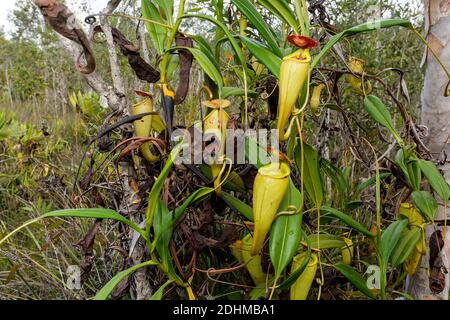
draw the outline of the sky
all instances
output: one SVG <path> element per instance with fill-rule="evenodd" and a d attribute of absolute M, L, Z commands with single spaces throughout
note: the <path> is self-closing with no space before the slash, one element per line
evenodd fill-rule
<path fill-rule="evenodd" d="M 0 29 L 2 28 L 7 33 L 11 32 L 11 24 L 9 23 L 8 16 L 14 9 L 16 5 L 16 0 L 0 0 Z M 80 6 L 81 0 L 70 0 L 66 3 L 68 3 L 70 7 L 79 17 L 82 21 L 86 13 L 80 10 Z M 99 12 L 105 7 L 109 0 L 96 0 L 94 1 L 89 1 L 93 12 Z"/>

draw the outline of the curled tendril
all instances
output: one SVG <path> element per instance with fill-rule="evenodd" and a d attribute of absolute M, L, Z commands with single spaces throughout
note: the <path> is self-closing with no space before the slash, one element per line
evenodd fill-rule
<path fill-rule="evenodd" d="M 94 27 L 94 30 L 92 34 L 92 41 L 97 44 L 106 42 L 106 38 L 104 34 L 104 33 L 101 32 L 97 30 L 97 32 Z"/>
<path fill-rule="evenodd" d="M 97 19 L 95 16 L 96 16 L 95 13 L 94 15 L 90 15 L 85 18 L 85 23 L 89 24 L 90 25 L 94 25 L 92 24 L 96 23 Z"/>
<path fill-rule="evenodd" d="M 276 217 L 278 217 L 284 215 L 296 215 L 300 213 L 300 209 L 292 205 L 289 205 L 286 211 L 281 211 L 277 213 Z"/>

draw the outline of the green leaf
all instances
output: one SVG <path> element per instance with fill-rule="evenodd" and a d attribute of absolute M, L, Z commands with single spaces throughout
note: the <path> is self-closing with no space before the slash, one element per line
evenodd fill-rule
<path fill-rule="evenodd" d="M 164 182 L 170 171 L 173 165 L 175 159 L 183 147 L 183 142 L 177 145 L 171 152 L 167 160 L 167 161 L 157 179 L 154 183 L 151 190 L 149 194 L 148 202 L 148 206 L 146 212 L 146 231 L 149 235 L 151 226 L 153 222 L 153 218 L 155 210 L 159 200 L 160 195 Z"/>
<path fill-rule="evenodd" d="M 282 21 L 290 26 L 296 34 L 298 31 L 298 25 L 297 21 L 293 12 L 288 5 L 284 0 L 256 0 L 263 6 L 273 14 L 279 17 Z"/>
<path fill-rule="evenodd" d="M 244 88 L 232 87 L 223 87 L 222 90 L 222 98 L 225 99 L 229 97 L 232 97 L 245 96 L 245 90 Z M 257 97 L 258 94 L 253 90 L 247 90 L 247 92 L 248 96 Z"/>
<path fill-rule="evenodd" d="M 168 78 L 172 78 L 174 75 L 174 73 L 177 69 L 179 65 L 180 61 L 179 56 L 177 55 L 171 55 L 169 59 L 169 62 L 167 68 L 167 76 Z"/>
<path fill-rule="evenodd" d="M 341 237 L 333 235 L 327 234 L 315 234 L 308 236 L 308 237 L 312 249 L 317 250 L 324 249 L 341 248 L 346 246 L 345 242 Z"/>
<path fill-rule="evenodd" d="M 173 283 L 173 280 L 168 280 L 168 281 L 158 288 L 158 289 L 152 296 L 149 300 L 162 300 L 162 298 L 165 288 L 172 283 Z"/>
<path fill-rule="evenodd" d="M 321 207 L 323 199 L 323 186 L 322 179 L 319 167 L 319 158 L 318 151 L 310 145 L 303 143 L 303 153 L 304 159 L 303 166 L 304 164 L 303 173 L 304 173 L 303 180 L 306 192 L 317 208 Z M 299 144 L 295 150 L 295 161 L 297 168 L 300 173 L 301 163 L 301 149 Z"/>
<path fill-rule="evenodd" d="M 391 224 L 389 226 L 382 234 L 379 246 L 380 253 L 384 264 L 386 264 L 389 259 L 399 240 L 401 236 L 403 230 L 408 224 L 408 219 L 403 219 L 394 222 Z"/>
<path fill-rule="evenodd" d="M 162 55 L 164 51 L 164 43 L 167 36 L 167 29 L 159 25 L 149 22 L 145 22 L 149 35 L 158 54 Z M 149 0 L 141 0 L 141 7 L 143 18 L 155 21 L 160 23 L 164 23 L 158 10 L 154 4 Z"/>
<path fill-rule="evenodd" d="M 159 198 L 155 211 L 153 224 L 153 228 L 155 235 L 154 246 L 161 260 L 161 264 L 160 266 L 162 269 L 171 280 L 180 280 L 174 269 L 172 262 L 172 258 L 169 250 L 169 246 L 172 236 L 173 232 L 172 228 L 174 219 L 173 216 L 174 212 L 170 212 L 164 203 Z"/>
<path fill-rule="evenodd" d="M 231 191 L 244 193 L 246 191 L 244 183 L 242 179 L 236 172 L 232 171 L 231 171 L 229 175 L 223 184 L 223 188 Z M 205 176 L 207 178 L 212 181 L 212 178 L 211 167 L 207 165 L 203 164 L 199 166 L 202 172 Z"/>
<path fill-rule="evenodd" d="M 255 40 L 245 37 L 240 36 L 239 38 L 242 42 L 252 54 L 252 55 L 256 57 L 259 62 L 266 66 L 271 73 L 278 78 L 279 78 L 282 59 L 275 54 L 261 43 Z"/>
<path fill-rule="evenodd" d="M 421 237 L 421 228 L 414 228 L 410 230 L 404 230 L 399 241 L 392 254 L 391 260 L 393 267 L 397 267 L 400 265 L 410 256 Z"/>
<path fill-rule="evenodd" d="M 413 190 L 418 191 L 420 190 L 421 184 L 422 179 L 421 170 L 415 158 L 414 160 L 409 160 L 407 164 L 408 174 L 410 178 L 410 180 L 411 186 Z"/>
<path fill-rule="evenodd" d="M 275 271 L 275 283 L 281 274 L 291 261 L 295 254 L 299 246 L 301 238 L 301 231 L 302 215 L 300 211 L 302 209 L 301 194 L 290 179 L 288 189 L 278 211 L 280 212 L 290 210 L 291 205 L 296 208 L 296 212 L 288 215 L 281 215 L 276 218 L 272 226 L 270 234 L 269 247 L 270 258 Z"/>
<path fill-rule="evenodd" d="M 183 19 L 188 18 L 197 18 L 199 19 L 206 20 L 214 24 L 218 27 L 224 32 L 237 56 L 241 64 L 244 68 L 248 68 L 246 66 L 246 60 L 244 55 L 239 45 L 229 30 L 227 26 L 220 22 L 216 19 L 212 17 L 206 15 L 200 14 L 186 14 L 182 16 Z"/>
<path fill-rule="evenodd" d="M 239 213 L 244 216 L 247 220 L 253 221 L 253 217 L 252 208 L 240 200 L 236 198 L 230 194 L 225 192 L 222 192 L 222 198 L 227 204 L 231 209 Z"/>
<path fill-rule="evenodd" d="M 134 266 L 127 269 L 118 273 L 99 291 L 94 298 L 94 300 L 106 300 L 117 285 L 125 278 L 137 270 L 144 267 L 155 265 L 157 265 L 158 264 L 153 261 L 147 261 Z"/>
<path fill-rule="evenodd" d="M 401 169 L 404 176 L 405 180 L 410 187 L 412 188 L 411 178 L 409 174 L 407 163 L 406 164 L 407 160 L 405 156 L 405 151 L 402 147 L 402 149 L 399 149 L 395 156 L 395 162 L 397 166 Z"/>
<path fill-rule="evenodd" d="M 282 57 L 283 55 L 280 49 L 275 37 L 275 33 L 271 27 L 266 23 L 261 15 L 256 9 L 254 5 L 251 1 L 247 0 L 232 0 L 232 3 L 237 6 L 244 16 L 248 17 L 247 18 L 258 31 L 260 35 L 265 41 L 277 56 Z"/>
<path fill-rule="evenodd" d="M 370 238 L 373 238 L 374 235 L 361 224 L 348 215 L 343 213 L 340 211 L 336 209 L 330 207 L 324 206 L 322 206 L 321 210 L 324 211 L 340 220 L 345 224 L 350 227 L 356 230 Z"/>
<path fill-rule="evenodd" d="M 249 163 L 253 164 L 258 169 L 265 165 L 266 165 L 272 162 L 271 156 L 266 149 L 262 148 L 253 137 L 245 135 L 244 141 L 245 147 L 244 154 L 245 158 Z"/>
<path fill-rule="evenodd" d="M 209 60 L 211 59 L 199 49 L 186 47 L 176 46 L 178 47 L 173 47 L 168 51 L 175 51 L 182 50 L 189 51 L 193 55 L 195 59 L 206 74 L 218 85 L 220 89 L 223 87 L 223 78 L 220 70 L 216 68 L 216 66 L 213 61 Z"/>
<path fill-rule="evenodd" d="M 347 265 L 343 263 L 339 263 L 335 265 L 335 268 L 347 278 L 353 286 L 354 286 L 360 291 L 368 297 L 372 299 L 376 299 L 376 297 L 372 291 L 368 288 L 366 282 L 352 267 Z"/>
<path fill-rule="evenodd" d="M 60 218 L 69 217 L 87 218 L 106 219 L 110 219 L 121 222 L 127 225 L 139 233 L 144 239 L 148 239 L 143 229 L 142 229 L 133 222 L 124 217 L 115 211 L 109 209 L 99 208 L 93 208 L 89 209 L 68 209 L 49 212 L 44 214 L 37 218 L 28 221 L 4 237 L 0 241 L 0 245 L 4 242 L 10 237 L 22 229 L 43 219 L 55 217 L 62 217 Z"/>
<path fill-rule="evenodd" d="M 392 121 L 391 116 L 388 110 L 381 100 L 378 97 L 371 95 L 366 96 L 364 102 L 365 108 L 369 115 L 379 124 L 387 128 L 391 133 L 397 141 L 400 146 L 403 146 L 403 142 L 402 140 L 394 128 L 393 122 Z"/>
<path fill-rule="evenodd" d="M 423 173 L 426 177 L 429 183 L 433 189 L 440 197 L 444 203 L 448 203 L 450 196 L 450 189 L 447 183 L 443 177 L 440 173 L 435 164 L 429 161 L 423 160 L 419 159 L 421 160 L 417 160 L 420 168 Z"/>
<path fill-rule="evenodd" d="M 309 242 L 309 240 L 304 231 L 301 231 L 302 236 L 305 241 L 306 241 L 307 245 L 307 251 L 304 259 L 301 265 L 292 273 L 288 276 L 286 278 L 280 286 L 277 287 L 280 289 L 287 289 L 291 287 L 294 282 L 298 279 L 303 272 L 307 266 L 310 260 L 311 256 L 311 246 Z"/>
<path fill-rule="evenodd" d="M 331 38 L 322 49 L 318 55 L 316 55 L 311 65 L 311 69 L 314 69 L 326 53 L 338 42 L 342 39 L 346 37 L 355 35 L 361 33 L 374 31 L 378 31 L 379 29 L 388 28 L 392 27 L 399 26 L 409 29 L 413 29 L 412 25 L 409 21 L 400 19 L 388 19 L 378 21 L 365 23 L 351 28 L 343 31 L 336 35 Z"/>
<path fill-rule="evenodd" d="M 354 201 L 349 201 L 349 202 L 345 204 L 345 209 L 344 211 L 349 213 L 350 212 L 360 207 L 364 204 L 364 202 L 360 200 L 352 200 Z"/>
<path fill-rule="evenodd" d="M 110 219 L 121 222 L 129 226 L 133 229 L 141 233 L 143 230 L 133 222 L 129 220 L 115 211 L 110 209 L 98 208 L 92 208 L 90 209 L 67 209 L 54 211 L 43 214 L 40 218 L 61 217 L 70 217 L 87 218 L 106 219 Z"/>
<path fill-rule="evenodd" d="M 209 59 L 211 61 L 214 63 L 217 69 L 220 69 L 220 65 L 216 58 L 215 57 L 213 52 L 209 44 L 205 38 L 199 35 L 189 35 L 189 37 L 193 39 L 196 43 L 198 47 Z"/>
<path fill-rule="evenodd" d="M 346 195 L 346 191 L 348 187 L 348 180 L 344 175 L 341 169 L 338 168 L 332 164 L 332 163 L 325 159 L 321 159 L 322 168 L 325 173 L 331 180 L 336 187 L 339 192 L 339 198 L 341 203 L 345 202 Z"/>
<path fill-rule="evenodd" d="M 427 221 L 433 221 L 435 217 L 437 210 L 438 206 L 437 202 L 433 196 L 427 191 L 414 191 L 412 194 L 412 198 L 416 206 Z"/>
<path fill-rule="evenodd" d="M 172 25 L 173 23 L 173 13 L 174 5 L 173 0 L 154 0 L 157 5 L 162 9 L 165 15 L 167 21 L 169 25 Z"/>
<path fill-rule="evenodd" d="M 374 176 L 361 183 L 356 186 L 355 190 L 355 194 L 357 195 L 367 188 L 374 185 L 376 182 L 376 176 Z M 391 173 L 387 172 L 380 174 L 380 179 L 384 179 L 392 175 Z"/>
<path fill-rule="evenodd" d="M 212 188 L 204 187 L 199 189 L 190 195 L 183 203 L 183 204 L 175 209 L 174 220 L 174 222 L 179 219 L 186 209 L 190 206 L 194 205 L 203 200 L 211 194 L 215 190 Z"/>
<path fill-rule="evenodd" d="M 154 236 L 154 243 L 156 243 L 163 234 L 168 230 L 170 231 L 174 223 L 178 220 L 188 207 L 194 205 L 203 200 L 211 194 L 215 190 L 212 188 L 204 187 L 197 190 L 193 193 L 178 207 L 170 213 L 171 219 L 170 223 L 164 224 L 162 228 L 156 228 Z"/>

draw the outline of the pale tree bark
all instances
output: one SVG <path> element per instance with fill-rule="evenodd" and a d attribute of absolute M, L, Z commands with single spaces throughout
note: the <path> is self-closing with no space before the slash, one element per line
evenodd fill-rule
<path fill-rule="evenodd" d="M 107 15 L 113 13 L 120 4 L 122 0 L 110 0 L 107 6 L 102 12 L 105 16 L 100 19 L 102 29 L 105 34 L 110 63 L 113 86 L 115 91 L 120 98 L 122 103 L 122 111 L 129 114 L 130 106 L 126 93 L 124 80 L 120 68 L 119 61 L 112 33 L 111 26 L 109 25 Z M 138 203 L 132 203 L 135 197 L 134 192 L 131 187 L 133 179 L 136 182 L 136 173 L 132 165 L 128 162 L 121 162 L 120 165 L 122 169 L 121 180 L 123 183 L 123 202 L 121 205 L 121 211 L 127 212 L 133 221 L 138 224 L 142 223 L 143 216 L 138 210 Z M 146 300 L 151 296 L 152 292 L 149 276 L 146 268 L 142 268 L 133 273 L 133 289 L 132 294 L 136 300 Z M 131 242 L 129 248 L 129 255 L 133 264 L 138 264 L 146 260 L 147 254 L 145 242 L 140 238 L 135 245 Z M 130 229 L 130 238 L 135 239 L 140 236 L 135 232 Z"/>
<path fill-rule="evenodd" d="M 428 249 L 427 255 L 422 259 L 421 268 L 408 282 L 409 292 L 417 299 L 431 299 L 448 300 L 450 280 L 449 276 L 450 268 L 450 228 L 444 227 L 445 215 L 444 205 L 441 201 L 435 223 L 426 227 Z M 443 159 L 443 155 L 450 155 L 450 97 L 445 97 L 444 93 L 448 82 L 448 78 L 441 67 L 428 51 L 424 58 L 426 68 L 425 79 L 422 95 L 422 123 L 429 128 L 429 133 L 425 141 L 435 159 Z M 450 0 L 424 0 L 425 12 L 425 34 L 429 43 L 446 67 L 450 69 Z M 440 267 L 438 274 L 436 267 L 433 273 L 433 266 L 429 266 L 430 244 L 430 236 L 440 229 L 444 241 L 444 245 L 438 256 Z M 450 166 L 448 163 L 440 167 L 447 181 L 450 182 Z M 447 212 L 447 219 L 450 216 Z"/>
<path fill-rule="evenodd" d="M 146 31 L 145 33 L 146 28 L 144 23 L 142 22 L 140 22 L 138 27 L 139 37 L 139 42 L 142 53 L 143 58 L 146 62 L 150 64 L 150 53 L 146 40 Z"/>
<path fill-rule="evenodd" d="M 120 68 L 118 56 L 107 15 L 112 14 L 121 3 L 122 0 L 110 0 L 103 11 L 100 21 L 101 26 L 106 38 L 106 43 L 112 79 L 112 84 L 108 84 L 97 71 L 82 74 L 91 88 L 97 93 L 105 104 L 116 112 L 116 115 L 124 115 L 129 114 L 130 108 L 130 103 L 126 94 L 125 83 Z M 119 211 L 129 217 L 138 224 L 142 223 L 143 216 L 138 210 L 138 204 L 134 201 L 135 197 L 135 191 L 130 187 L 136 179 L 136 173 L 132 165 L 128 162 L 121 162 L 122 173 L 120 177 L 123 193 L 123 199 Z M 133 274 L 133 289 L 131 293 L 134 298 L 139 300 L 148 299 L 151 295 L 152 291 L 149 276 L 145 268 L 141 268 Z M 142 244 L 142 239 L 138 240 L 137 233 L 129 229 L 129 256 L 133 265 L 140 263 L 148 258 L 145 244 Z M 60 34 L 59 33 L 60 42 L 62 46 L 71 57 L 75 63 L 79 62 L 81 47 L 75 42 Z M 56 0 L 34 0 L 35 4 L 47 8 L 53 8 L 57 2 Z M 80 26 L 79 21 L 73 25 Z M 84 33 L 84 31 L 80 30 L 78 32 Z M 72 13 L 67 12 L 68 16 Z"/>

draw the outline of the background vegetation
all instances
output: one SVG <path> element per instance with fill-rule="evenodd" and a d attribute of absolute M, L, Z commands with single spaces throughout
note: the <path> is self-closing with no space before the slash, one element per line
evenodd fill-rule
<path fill-rule="evenodd" d="M 38 9 L 27 1 L 19 1 L 18 9 L 10 16 L 15 30 L 11 35 L 0 34 L 0 238 L 27 220 L 53 210 L 83 206 L 117 208 L 117 180 L 121 170 L 103 153 L 96 154 L 94 169 L 97 173 L 92 184 L 100 191 L 75 194 L 73 184 L 83 153 L 92 137 L 96 134 L 108 112 L 101 101 L 74 69 L 72 60 L 61 52 L 55 32 L 43 25 Z M 27 227 L 6 246 L 0 247 L 0 299 L 83 299 L 92 297 L 118 272 L 131 265 L 121 245 L 129 236 L 117 223 L 106 222 L 101 225 L 93 246 L 92 269 L 81 290 L 69 290 L 65 284 L 67 266 L 82 264 L 83 254 L 79 243 L 92 227 L 92 221 L 79 219 L 62 220 L 54 219 Z M 423 77 L 420 65 L 424 45 L 411 33 L 401 27 L 360 35 L 341 42 L 341 52 L 366 60 L 366 72 L 373 75 L 386 68 L 396 68 L 403 70 L 405 86 L 408 92 L 406 108 L 413 117 L 418 115 Z M 350 132 L 336 112 L 332 110 L 327 119 L 317 115 L 308 114 L 305 130 L 309 143 L 317 147 L 322 155 L 344 171 L 351 181 L 351 190 L 366 179 L 374 176 L 373 155 L 369 147 L 356 146 L 359 155 L 351 155 L 343 142 L 351 141 Z M 352 94 L 348 83 L 342 80 L 339 84 L 341 95 L 341 105 L 352 118 L 351 130 L 366 132 L 375 148 L 382 149 L 392 143 L 383 129 L 376 128 L 363 111 L 363 98 Z M 196 278 L 197 296 L 203 298 L 240 298 L 249 293 L 248 274 L 227 273 L 213 281 L 205 275 Z M 325 4 L 331 23 L 340 31 L 373 18 L 371 8 L 380 1 L 327 0 Z M 363 298 L 362 294 L 352 288 L 342 275 L 337 275 L 333 269 L 325 269 L 322 299 L 346 299 Z M 235 214 L 220 208 L 209 208 L 207 203 L 202 209 L 189 211 L 189 215 L 208 220 L 207 212 L 211 211 L 218 226 L 210 226 L 196 233 L 197 237 L 217 239 L 223 234 L 224 226 L 237 219 Z M 423 25 L 422 8 L 417 0 L 402 5 L 394 1 L 383 1 L 381 17 L 408 19 L 420 31 Z M 202 77 L 199 66 L 195 66 L 191 74 L 192 89 L 185 103 L 176 116 L 177 124 L 189 126 L 196 115 L 198 87 Z M 205 246 L 205 250 L 196 267 L 205 270 L 213 266 L 231 266 L 234 260 L 226 246 Z M 394 220 L 399 197 L 396 179 L 391 179 L 382 184 L 383 220 Z M 375 205 L 373 190 L 368 189 L 357 200 L 360 206 L 354 214 L 362 224 L 371 226 Z M 388 96 L 378 83 L 374 83 L 374 92 L 385 102 L 393 117 L 397 128 L 403 128 L 402 119 Z M 107 80 L 110 75 L 106 47 L 97 43 L 94 48 L 98 63 L 98 70 Z M 120 63 L 122 73 L 126 81 L 126 91 L 131 94 L 142 85 L 127 66 L 126 59 L 122 57 Z M 136 41 L 136 21 L 111 17 L 114 24 L 132 41 Z M 216 35 L 203 24 L 190 22 L 182 27 L 213 42 Z M 403 98 L 397 72 L 383 74 L 383 78 L 399 100 Z M 356 261 L 374 262 L 366 243 L 358 243 L 359 237 L 352 239 L 358 245 Z M 405 274 L 389 278 L 392 296 L 403 290 Z M 161 272 L 149 270 L 153 274 L 151 286 L 156 291 L 165 281 L 165 275 Z M 214 16 L 204 5 L 204 1 L 189 2 L 190 13 L 204 12 Z M 327 203 L 338 204 L 341 200 L 328 181 Z M 334 52 L 326 60 L 326 67 L 339 69 L 343 66 Z M 164 298 L 184 297 L 185 293 L 180 288 L 171 287 Z M 120 288 L 113 293 L 114 298 L 133 298 L 133 294 Z M 304 215 L 307 230 L 314 233 L 314 216 Z M 223 9 L 230 16 L 225 18 L 230 24 L 238 18 L 237 13 L 228 8 Z M 136 4 L 131 0 L 131 5 L 124 8 L 124 13 L 136 16 Z M 254 106 L 255 114 L 264 113 L 267 107 L 263 102 Z M 86 177 L 90 165 L 86 160 L 81 167 L 81 177 Z M 185 235 L 180 230 L 173 238 L 183 244 Z M 159 57 L 150 44 L 150 58 L 153 63 Z M 225 69 L 228 57 L 225 52 L 220 60 Z M 390 170 L 389 162 L 381 162 L 381 170 Z M 190 186 L 180 194 L 180 198 L 187 197 Z M 317 296 L 317 286 L 313 286 L 310 296 Z M 251 189 L 251 178 L 243 180 Z M 263 258 L 263 266 L 269 263 L 267 257 Z M 183 270 L 189 262 L 181 261 Z M 335 253 L 331 252 L 328 258 L 332 261 Z M 141 175 L 139 184 L 148 177 Z M 111 140 L 120 138 L 116 132 Z"/>

